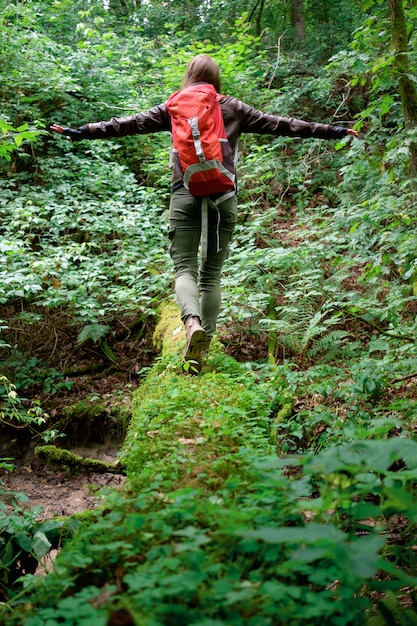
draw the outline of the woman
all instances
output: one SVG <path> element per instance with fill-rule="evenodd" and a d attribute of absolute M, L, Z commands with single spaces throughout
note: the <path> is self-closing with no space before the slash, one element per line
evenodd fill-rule
<path fill-rule="evenodd" d="M 198 251 L 201 234 L 201 199 L 191 195 L 183 185 L 183 173 L 178 165 L 174 163 L 172 175 L 172 190 L 169 214 L 169 234 L 171 241 L 170 253 L 175 269 L 175 291 L 186 333 L 186 347 L 183 362 L 191 362 L 183 369 L 200 371 L 212 337 L 215 331 L 221 302 L 220 279 L 222 267 L 228 253 L 229 245 L 237 219 L 237 199 L 235 195 L 218 205 L 216 209 L 210 208 L 208 218 L 208 244 L 207 255 L 198 268 Z M 250 133 L 292 136 L 307 138 L 337 139 L 349 135 L 357 136 L 357 132 L 347 128 L 266 114 L 257 110 L 233 97 L 222 97 L 220 101 L 227 137 L 233 154 L 235 153 L 239 137 L 243 133 Z M 67 139 L 74 141 L 86 139 L 102 139 L 137 134 L 145 134 L 171 130 L 171 120 L 165 102 L 146 112 L 123 118 L 113 118 L 109 121 L 87 124 L 77 129 L 71 129 L 54 124 L 49 128 L 55 132 L 66 135 Z M 202 54 L 195 57 L 188 66 L 183 81 L 182 89 L 198 83 L 207 83 L 214 86 L 218 94 L 222 93 L 219 67 L 210 56 Z"/>

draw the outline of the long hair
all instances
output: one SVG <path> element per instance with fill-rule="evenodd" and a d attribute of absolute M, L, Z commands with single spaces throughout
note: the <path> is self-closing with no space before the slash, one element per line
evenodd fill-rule
<path fill-rule="evenodd" d="M 183 89 L 193 84 L 201 82 L 206 83 L 211 83 L 219 94 L 221 91 L 221 84 L 219 67 L 211 56 L 204 54 L 200 54 L 193 58 L 187 67 L 184 77 L 182 87 Z"/>

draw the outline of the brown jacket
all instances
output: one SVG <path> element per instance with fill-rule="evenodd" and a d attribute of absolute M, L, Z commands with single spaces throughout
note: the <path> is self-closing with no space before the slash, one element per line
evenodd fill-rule
<path fill-rule="evenodd" d="M 235 153 L 239 137 L 243 133 L 269 134 L 275 136 L 291 136 L 305 138 L 314 137 L 324 139 L 340 138 L 342 128 L 327 124 L 309 122 L 297 119 L 268 114 L 261 112 L 233 97 L 226 97 L 220 100 L 227 136 L 233 153 Z M 110 121 L 87 124 L 81 128 L 85 138 L 93 139 L 117 137 L 138 134 L 147 134 L 164 131 L 171 132 L 171 121 L 164 102 L 152 108 L 147 112 L 121 118 L 113 117 Z M 172 181 L 175 187 L 182 178 L 182 173 L 174 169 Z"/>

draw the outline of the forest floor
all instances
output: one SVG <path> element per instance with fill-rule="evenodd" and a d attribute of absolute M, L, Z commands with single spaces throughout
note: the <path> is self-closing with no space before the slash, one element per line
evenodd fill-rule
<path fill-rule="evenodd" d="M 5 488 L 12 493 L 26 494 L 28 508 L 42 507 L 41 520 L 63 515 L 67 516 L 97 507 L 107 491 L 122 486 L 125 480 L 124 476 L 107 473 L 73 474 L 61 467 L 57 468 L 43 462 L 36 457 L 34 447 L 43 443 L 27 433 L 22 436 L 17 431 L 10 448 L 10 433 L 5 435 L 3 445 L 0 439 L 0 457 L 11 457 L 14 468 L 11 472 L 2 472 L 0 478 Z M 139 370 L 144 363 L 149 364 L 155 356 L 150 353 L 149 340 L 145 340 L 143 354 L 132 352 L 132 344 L 121 342 L 112 346 L 123 366 L 122 371 L 97 372 L 71 378 L 72 384 L 70 389 L 61 389 L 57 395 L 38 398 L 53 420 L 58 418 L 64 407 L 72 406 L 91 398 L 104 399 L 110 411 L 112 403 L 123 404 L 129 409 L 132 394 L 140 383 Z M 80 436 L 78 440 L 68 441 L 64 438 L 56 443 L 81 456 L 108 462 L 116 462 L 123 440 L 112 426 L 111 417 L 98 437 L 96 430 L 87 437 Z M 225 329 L 220 329 L 220 338 L 225 345 L 226 352 L 238 360 L 256 361 L 266 359 L 266 347 L 263 339 L 244 332 L 227 333 Z M 85 351 L 80 353 L 78 362 L 72 360 L 72 368 L 88 371 L 90 365 L 95 365 L 102 358 L 92 350 L 89 358 Z M 55 361 L 62 364 L 65 360 L 65 355 L 55 354 Z"/>
<path fill-rule="evenodd" d="M 80 345 L 74 337 L 74 331 L 65 314 L 61 310 L 40 311 L 43 322 L 28 328 L 17 320 L 19 311 L 6 306 L 0 317 L 10 322 L 11 336 L 7 338 L 11 345 L 18 345 L 22 355 L 27 354 L 50 367 L 57 372 L 69 372 L 70 389 L 64 387 L 54 394 L 42 392 L 34 385 L 29 392 L 29 402 L 37 399 L 48 415 L 48 427 L 53 428 L 62 421 L 62 415 L 66 408 L 91 399 L 102 400 L 110 413 L 112 404 L 125 405 L 128 410 L 133 392 L 140 384 L 140 372 L 151 365 L 157 356 L 153 343 L 153 321 L 137 324 L 133 318 L 118 319 L 108 339 L 108 345 L 117 362 L 117 368 L 112 365 L 99 343 L 88 342 Z M 12 472 L 0 472 L 0 480 L 10 492 L 25 494 L 28 498 L 27 507 L 41 506 L 45 519 L 58 515 L 70 515 L 98 506 L 103 490 L 123 485 L 124 477 L 112 474 L 72 474 L 61 468 L 54 468 L 40 461 L 34 453 L 35 445 L 42 445 L 42 438 L 22 435 L 19 431 L 2 433 L 0 429 L 0 458 L 11 457 L 14 468 Z M 108 462 L 115 461 L 124 442 L 111 420 L 105 420 L 105 424 L 98 422 L 87 437 L 82 438 L 83 428 L 78 423 L 75 428 L 81 430 L 81 436 L 75 437 L 70 422 L 65 431 L 65 437 L 54 442 L 80 455 Z M 218 334 L 227 354 L 239 361 L 265 361 L 267 357 L 267 340 L 242 326 L 240 329 L 219 327 Z M 283 217 L 277 216 L 275 226 L 281 241 L 290 237 L 292 245 L 297 245 L 297 238 L 289 224 L 294 222 L 295 213 L 287 214 L 284 210 Z M 9 378 L 15 380 L 12 371 Z"/>

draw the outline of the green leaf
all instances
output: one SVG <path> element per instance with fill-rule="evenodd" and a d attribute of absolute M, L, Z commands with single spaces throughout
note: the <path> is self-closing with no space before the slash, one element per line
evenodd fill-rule
<path fill-rule="evenodd" d="M 340 530 L 330 525 L 318 524 L 313 522 L 301 528 L 289 527 L 282 527 L 278 528 L 270 527 L 263 527 L 256 530 L 237 533 L 249 538 L 256 539 L 265 543 L 270 543 L 274 544 L 281 543 L 306 543 L 342 541 L 344 537 L 344 533 Z"/>
<path fill-rule="evenodd" d="M 82 343 L 90 339 L 95 342 L 97 342 L 108 334 L 111 328 L 107 325 L 96 323 L 86 325 L 80 332 L 77 337 L 77 342 Z"/>
<path fill-rule="evenodd" d="M 32 550 L 37 559 L 39 560 L 47 554 L 48 554 L 52 546 L 52 545 L 43 531 L 37 531 L 33 538 L 32 546 Z"/>
<path fill-rule="evenodd" d="M 385 537 L 371 534 L 370 535 L 362 537 L 349 543 L 346 553 L 347 560 L 346 565 L 353 575 L 364 579 L 373 577 L 376 573 L 378 569 L 379 557 L 379 553 L 385 543 Z"/>
<path fill-rule="evenodd" d="M 366 441 L 358 441 L 333 447 L 323 451 L 316 455 L 309 458 L 305 465 L 305 470 L 310 473 L 319 472 L 325 474 L 344 471 L 354 474 L 367 470 L 386 473 L 394 462 L 403 460 L 411 470 L 417 469 L 417 442 L 404 438 L 394 438 L 383 441 L 372 440 Z"/>
<path fill-rule="evenodd" d="M 19 531 L 21 532 L 16 533 L 16 539 L 20 547 L 26 552 L 31 552 L 32 546 L 32 538 L 28 532 L 24 531 Z"/>

